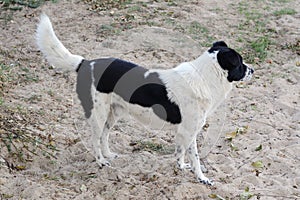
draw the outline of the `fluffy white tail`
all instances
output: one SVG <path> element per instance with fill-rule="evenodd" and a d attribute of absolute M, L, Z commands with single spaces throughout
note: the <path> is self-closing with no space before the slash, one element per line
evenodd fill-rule
<path fill-rule="evenodd" d="M 82 61 L 83 59 L 84 58 L 78 55 L 74 55 L 69 52 L 59 40 L 55 34 L 51 24 L 50 20 L 47 15 L 43 14 L 42 14 L 37 28 L 36 39 L 38 47 L 44 55 L 49 63 L 54 66 L 60 68 L 62 68 L 66 70 L 75 70 Z"/>

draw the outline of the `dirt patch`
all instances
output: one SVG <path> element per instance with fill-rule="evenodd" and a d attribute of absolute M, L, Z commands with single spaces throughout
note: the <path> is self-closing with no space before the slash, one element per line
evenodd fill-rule
<path fill-rule="evenodd" d="M 1 199 L 180 199 L 300 199 L 300 163 L 299 159 L 300 143 L 300 74 L 299 43 L 300 5 L 294 0 L 246 1 L 233 2 L 228 0 L 224 1 L 152 1 L 148 0 L 138 1 L 77 1 L 49 1 L 35 9 L 27 6 L 22 6 L 22 10 L 13 12 L 10 16 L 1 11 L 0 70 L 0 195 Z M 248 83 L 239 83 L 225 103 L 209 120 L 206 129 L 202 131 L 198 138 L 198 143 L 204 163 L 209 171 L 207 175 L 216 181 L 215 187 L 208 187 L 196 182 L 191 172 L 177 170 L 172 152 L 174 148 L 173 135 L 167 132 L 157 132 L 146 130 L 131 121 L 122 121 L 115 126 L 111 134 L 111 148 L 121 156 L 112 161 L 112 167 L 99 169 L 90 150 L 89 129 L 82 121 L 82 110 L 78 104 L 74 88 L 75 74 L 62 72 L 49 66 L 42 58 L 35 45 L 34 36 L 38 17 L 42 11 L 46 12 L 52 20 L 56 33 L 64 44 L 73 53 L 81 55 L 89 59 L 110 56 L 120 57 L 150 68 L 170 68 L 199 56 L 214 40 L 224 40 L 232 47 L 238 50 L 256 70 L 254 78 Z M 22 159 L 5 145 L 4 138 L 8 142 L 13 141 L 21 153 Z M 26 133 L 31 140 L 24 144 L 18 134 Z M 39 150 L 33 153 L 31 148 L 35 148 Z"/>

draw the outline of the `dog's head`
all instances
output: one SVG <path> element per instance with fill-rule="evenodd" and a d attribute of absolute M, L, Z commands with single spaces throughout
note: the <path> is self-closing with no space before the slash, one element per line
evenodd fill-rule
<path fill-rule="evenodd" d="M 219 41 L 214 43 L 212 47 L 207 51 L 210 53 L 216 53 L 217 51 L 217 59 L 219 64 L 223 69 L 228 71 L 228 75 L 227 78 L 229 82 L 236 81 L 246 81 L 251 79 L 252 75 L 254 72 L 253 68 L 249 67 L 245 64 L 243 62 L 241 55 L 234 50 L 228 47 L 226 43 L 223 41 Z"/>

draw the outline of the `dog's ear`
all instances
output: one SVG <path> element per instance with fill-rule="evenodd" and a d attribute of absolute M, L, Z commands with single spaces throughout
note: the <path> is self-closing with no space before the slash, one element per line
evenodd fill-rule
<path fill-rule="evenodd" d="M 213 47 L 228 47 L 226 43 L 223 41 L 218 41 L 214 43 L 213 42 Z"/>
<path fill-rule="evenodd" d="M 212 53 L 216 51 L 220 51 L 222 49 L 226 49 L 228 48 L 227 44 L 223 41 L 218 41 L 212 44 L 214 45 L 207 51 L 210 53 Z"/>
<path fill-rule="evenodd" d="M 228 70 L 230 70 L 234 68 L 238 67 L 242 65 L 242 59 L 239 55 L 235 50 L 228 48 L 224 48 L 226 49 L 220 49 L 219 53 L 217 54 L 217 58 L 219 63 L 223 69 Z"/>
<path fill-rule="evenodd" d="M 217 54 L 217 58 L 218 62 L 220 65 L 224 70 L 228 70 L 228 76 L 227 78 L 229 82 L 236 81 L 240 80 L 244 75 L 244 73 L 245 69 L 243 65 L 242 58 L 235 50 L 228 48 L 223 48 L 225 49 L 220 49 L 219 53 Z"/>

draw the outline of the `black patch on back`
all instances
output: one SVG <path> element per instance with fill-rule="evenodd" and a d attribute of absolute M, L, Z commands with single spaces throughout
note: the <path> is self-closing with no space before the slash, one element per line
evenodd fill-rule
<path fill-rule="evenodd" d="M 95 62 L 93 72 L 91 72 L 91 65 L 87 66 L 84 62 L 79 69 L 78 75 L 81 79 L 77 81 L 82 81 L 82 76 L 90 80 L 94 79 L 94 85 L 99 92 L 105 93 L 109 93 L 113 92 L 117 94 L 126 101 L 133 104 L 137 104 L 144 107 L 151 107 L 156 115 L 162 119 L 171 123 L 176 124 L 181 122 L 181 114 L 178 105 L 170 101 L 167 95 L 167 91 L 164 83 L 162 82 L 157 73 L 150 73 L 145 78 L 145 74 L 148 70 L 135 64 L 118 59 L 110 58 L 105 59 L 100 59 L 89 61 L 89 63 Z M 79 96 L 85 95 L 89 90 L 79 91 L 84 86 L 89 87 L 87 86 L 92 82 L 88 81 L 85 83 L 77 83 L 79 89 L 77 91 L 79 98 L 81 101 L 87 116 L 93 107 L 89 100 L 89 97 L 84 98 Z M 82 100 L 88 100 L 88 103 L 83 103 Z M 84 68 L 88 68 L 90 69 L 82 70 Z M 90 77 L 92 73 L 94 77 Z"/>
<path fill-rule="evenodd" d="M 228 47 L 226 43 L 223 41 L 219 41 L 214 43 L 212 47 L 208 50 L 209 53 L 213 53 L 215 51 L 219 51 L 217 55 L 217 59 L 219 64 L 224 70 L 228 70 L 228 76 L 227 78 L 229 82 L 236 81 L 240 81 L 245 75 L 247 68 L 248 67 L 243 64 L 243 61 L 241 55 L 234 50 Z"/>

